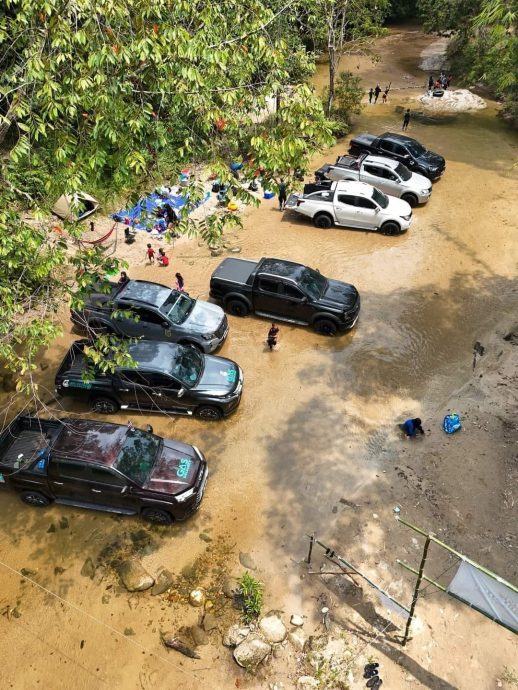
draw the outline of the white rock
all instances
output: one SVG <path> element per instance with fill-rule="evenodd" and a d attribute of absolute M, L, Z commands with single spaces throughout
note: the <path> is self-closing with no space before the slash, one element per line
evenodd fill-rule
<path fill-rule="evenodd" d="M 119 565 L 119 575 L 122 583 L 128 591 L 133 592 L 144 591 L 152 587 L 155 581 L 144 568 L 140 562 L 132 559 L 124 561 Z"/>
<path fill-rule="evenodd" d="M 259 664 L 266 658 L 271 651 L 271 646 L 259 636 L 249 636 L 234 649 L 233 656 L 237 663 L 242 667 L 250 671 L 254 671 Z"/>
<path fill-rule="evenodd" d="M 203 606 L 205 602 L 206 597 L 204 592 L 200 589 L 196 589 L 191 591 L 189 595 L 189 601 L 192 606 L 199 607 Z"/>
<path fill-rule="evenodd" d="M 285 639 L 287 631 L 282 621 L 278 615 L 272 613 L 259 620 L 259 629 L 269 643 L 280 643 Z"/>
<path fill-rule="evenodd" d="M 290 623 L 294 626 L 299 627 L 303 626 L 304 622 L 304 617 L 300 615 L 294 614 L 293 614 L 290 619 Z"/>
<path fill-rule="evenodd" d="M 319 687 L 319 681 L 311 676 L 303 676 L 298 678 L 297 683 L 297 690 L 312 690 Z"/>
<path fill-rule="evenodd" d="M 427 94 L 420 97 L 420 101 L 426 109 L 435 112 L 464 112 L 483 109 L 487 107 L 485 100 L 466 89 L 445 89 L 443 97 L 436 97 Z"/>
<path fill-rule="evenodd" d="M 305 635 L 302 630 L 297 629 L 288 633 L 288 640 L 297 651 L 302 652 L 304 649 L 306 641 Z"/>
<path fill-rule="evenodd" d="M 223 637 L 223 645 L 229 647 L 234 647 L 238 645 L 247 638 L 250 633 L 250 628 L 246 627 L 242 627 L 236 624 L 230 627 Z"/>

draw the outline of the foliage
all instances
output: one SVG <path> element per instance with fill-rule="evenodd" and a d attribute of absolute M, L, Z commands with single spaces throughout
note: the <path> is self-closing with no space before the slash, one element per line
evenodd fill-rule
<path fill-rule="evenodd" d="M 461 30 L 464 26 L 467 30 L 469 20 L 476 15 L 480 7 L 481 0 L 417 0 L 417 6 L 418 14 L 423 22 L 423 26 L 426 31 Z"/>
<path fill-rule="evenodd" d="M 364 91 L 361 85 L 361 78 L 348 71 L 340 72 L 335 89 L 335 96 L 331 113 L 331 117 L 341 125 L 342 137 L 349 131 L 353 115 L 361 113 L 362 108 L 361 101 L 364 95 Z M 327 89 L 323 96 L 325 101 L 327 98 Z"/>
<path fill-rule="evenodd" d="M 417 11 L 417 5 L 416 7 L 417 0 L 391 0 L 387 18 L 388 21 L 398 21 L 411 19 L 416 17 Z"/>
<path fill-rule="evenodd" d="M 292 26 L 285 39 L 283 26 L 290 28 L 289 6 L 277 0 L 227 0 L 223 3 L 195 3 L 187 0 L 8 0 L 0 4 L 0 141 L 8 149 L 0 161 L 0 287 L 4 317 L 0 326 L 0 359 L 5 366 L 21 375 L 32 366 L 38 346 L 47 346 L 60 330 L 55 312 L 72 296 L 76 275 L 82 291 L 119 265 L 97 248 L 87 252 L 75 243 L 82 229 L 66 223 L 65 233 L 58 239 L 41 224 L 24 225 L 21 213 L 28 208 L 39 218 L 63 192 L 89 191 L 106 203 L 120 195 L 134 198 L 149 189 L 150 180 L 175 180 L 180 168 L 202 160 L 230 181 L 229 161 L 248 160 L 245 173 L 251 177 L 258 166 L 264 168 L 267 179 L 306 166 L 311 151 L 331 142 L 331 131 L 319 100 L 303 82 L 311 70 L 311 62 Z M 215 241 L 229 224 L 240 224 L 232 214 L 210 215 L 197 227 L 185 213 L 178 229 L 183 232 L 198 232 L 209 242 Z M 270 96 L 279 95 L 281 107 L 275 118 L 261 122 L 263 110 Z M 235 194 L 248 204 L 254 198 L 241 186 Z M 194 184 L 189 190 L 193 202 L 198 198 L 200 190 Z"/>
<path fill-rule="evenodd" d="M 243 618 L 245 623 L 249 623 L 258 618 L 263 604 L 263 585 L 253 576 L 249 573 L 245 572 L 238 581 L 239 585 L 238 592 L 242 602 Z"/>

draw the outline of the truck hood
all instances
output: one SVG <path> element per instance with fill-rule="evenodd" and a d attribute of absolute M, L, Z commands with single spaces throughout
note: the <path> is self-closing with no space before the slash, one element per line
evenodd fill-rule
<path fill-rule="evenodd" d="M 165 439 L 160 457 L 156 461 L 151 474 L 143 487 L 147 490 L 165 494 L 174 495 L 185 491 L 194 486 L 199 473 L 201 462 L 192 447 L 186 444 Z"/>
<path fill-rule="evenodd" d="M 204 368 L 203 373 L 194 390 L 214 396 L 224 396 L 233 393 L 237 388 L 242 377 L 240 368 L 236 363 L 228 359 L 222 357 L 206 355 L 204 358 Z"/>
<path fill-rule="evenodd" d="M 403 181 L 403 185 L 407 188 L 422 191 L 420 190 L 431 189 L 432 185 L 431 181 L 426 177 L 418 173 L 412 172 L 411 178 L 407 181 Z"/>
<path fill-rule="evenodd" d="M 224 313 L 220 306 L 197 300 L 195 305 L 188 317 L 183 326 L 193 332 L 206 335 L 215 333 L 222 322 L 224 318 Z"/>
<path fill-rule="evenodd" d="M 430 151 L 426 151 L 416 159 L 420 165 L 428 169 L 434 170 L 441 169 L 445 167 L 445 159 L 440 155 Z"/>
<path fill-rule="evenodd" d="M 396 197 L 388 196 L 389 204 L 387 208 L 383 209 L 383 213 L 400 217 L 412 215 L 412 210 L 409 204 L 405 201 Z"/>
<path fill-rule="evenodd" d="M 318 301 L 318 304 L 329 307 L 346 311 L 353 308 L 358 298 L 358 291 L 353 285 L 334 280 L 328 279 L 328 286 L 326 291 Z"/>

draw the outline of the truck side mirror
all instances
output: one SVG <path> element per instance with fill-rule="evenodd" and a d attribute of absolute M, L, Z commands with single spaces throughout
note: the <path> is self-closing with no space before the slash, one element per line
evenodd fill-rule
<path fill-rule="evenodd" d="M 170 328 L 170 324 L 166 321 L 163 321 L 162 323 L 162 327 L 165 329 L 169 329 Z"/>
<path fill-rule="evenodd" d="M 180 398 L 185 394 L 185 389 L 181 387 L 177 394 L 177 397 Z"/>

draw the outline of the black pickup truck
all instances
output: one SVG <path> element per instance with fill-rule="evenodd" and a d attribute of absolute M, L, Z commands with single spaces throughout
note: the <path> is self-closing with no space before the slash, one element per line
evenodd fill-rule
<path fill-rule="evenodd" d="M 210 283 L 210 296 L 223 303 L 226 309 L 235 316 L 245 316 L 251 312 L 275 320 L 279 320 L 302 325 L 311 325 L 320 334 L 333 335 L 340 331 L 351 329 L 357 321 L 360 309 L 360 295 L 353 285 L 326 278 L 318 271 L 294 262 L 272 258 L 263 258 L 258 262 L 240 259 L 228 258 L 219 265 L 212 275 Z"/>
<path fill-rule="evenodd" d="M 414 139 L 400 134 L 385 132 L 384 134 L 377 136 L 364 133 L 352 139 L 350 143 L 349 154 L 355 156 L 367 153 L 375 154 L 388 157 L 399 161 L 409 168 L 411 172 L 420 173 L 432 181 L 437 179 L 445 172 L 445 159 L 438 154 L 428 150 Z"/>
<path fill-rule="evenodd" d="M 207 463 L 202 453 L 195 447 L 174 440 L 162 439 L 152 433 L 128 426 L 88 420 L 46 420 L 20 415 L 0 434 L 0 486 L 18 493 L 23 501 L 30 505 L 41 507 L 54 503 L 130 515 L 138 515 L 149 521 L 166 524 L 189 517 L 198 509 L 203 496 L 208 474 Z"/>

